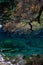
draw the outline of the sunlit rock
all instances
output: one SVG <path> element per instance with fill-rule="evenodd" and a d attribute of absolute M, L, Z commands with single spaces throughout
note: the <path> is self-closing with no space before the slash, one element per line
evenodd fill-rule
<path fill-rule="evenodd" d="M 1 62 L 5 61 L 2 55 L 0 55 L 0 62 Z"/>
<path fill-rule="evenodd" d="M 1 30 L 2 26 L 0 23 L 0 28 Z"/>

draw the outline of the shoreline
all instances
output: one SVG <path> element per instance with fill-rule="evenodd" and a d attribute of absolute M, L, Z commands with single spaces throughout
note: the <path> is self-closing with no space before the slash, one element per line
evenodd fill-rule
<path fill-rule="evenodd" d="M 22 54 L 19 54 L 14 57 L 10 58 L 12 57 L 7 57 L 3 54 L 4 55 L 0 55 L 0 65 L 36 65 L 34 64 L 38 65 L 36 64 L 41 65 L 43 65 L 43 55 L 39 54 L 38 56 L 38 54 L 34 54 L 28 57 L 26 57 Z"/>

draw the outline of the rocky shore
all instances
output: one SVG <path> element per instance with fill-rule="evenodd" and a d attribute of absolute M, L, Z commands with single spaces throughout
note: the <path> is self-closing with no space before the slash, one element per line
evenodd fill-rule
<path fill-rule="evenodd" d="M 12 57 L 7 57 L 3 54 L 1 55 L 0 56 L 0 65 L 43 65 L 43 55 L 40 55 L 34 54 L 28 57 L 25 57 L 25 56 L 21 54 L 15 55 L 17 56 L 10 58 Z"/>

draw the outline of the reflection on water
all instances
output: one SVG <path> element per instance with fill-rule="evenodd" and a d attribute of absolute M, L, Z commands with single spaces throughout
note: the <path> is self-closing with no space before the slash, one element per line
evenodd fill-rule
<path fill-rule="evenodd" d="M 19 34 L 17 33 L 18 34 L 13 34 L 9 36 L 10 35 L 6 36 L 8 35 L 6 34 L 2 31 L 0 29 L 0 49 L 1 53 L 4 53 L 8 55 L 12 55 L 20 53 L 23 53 L 25 55 L 38 54 L 43 54 L 42 50 L 43 52 L 43 30 L 37 31 L 33 31 L 32 33 L 28 34 L 17 35 Z"/>

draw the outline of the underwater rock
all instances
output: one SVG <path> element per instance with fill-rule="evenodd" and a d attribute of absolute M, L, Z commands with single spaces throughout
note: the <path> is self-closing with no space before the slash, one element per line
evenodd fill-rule
<path fill-rule="evenodd" d="M 32 46 L 34 45 L 30 42 L 32 41 L 27 41 L 27 43 L 26 44 L 30 46 Z"/>
<path fill-rule="evenodd" d="M 13 50 L 11 50 L 11 53 L 14 53 L 19 51 L 19 49 L 17 48 Z"/>
<path fill-rule="evenodd" d="M 38 38 L 43 38 L 43 32 L 41 31 L 41 32 L 34 37 Z"/>
<path fill-rule="evenodd" d="M 4 49 L 0 50 L 0 52 L 7 52 L 11 50 L 12 49 Z"/>

